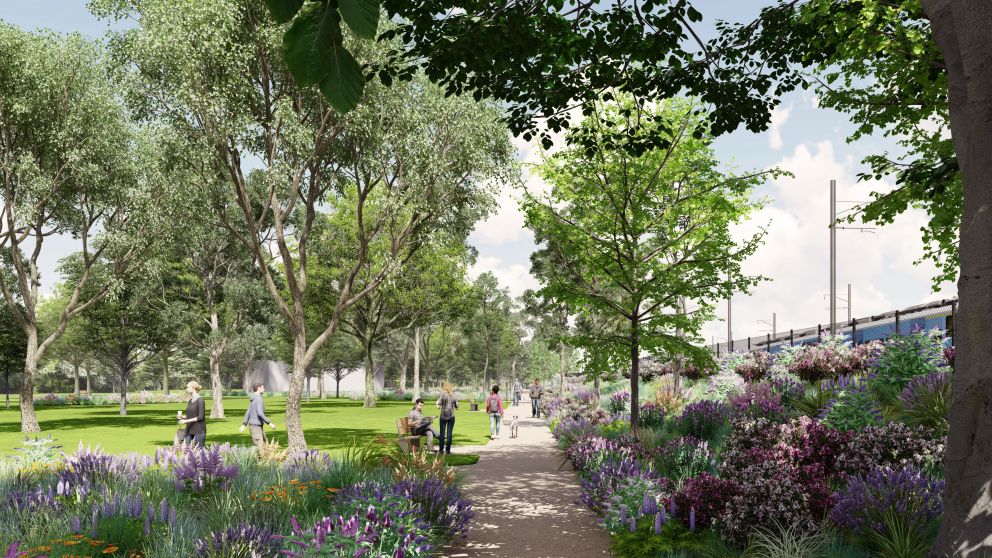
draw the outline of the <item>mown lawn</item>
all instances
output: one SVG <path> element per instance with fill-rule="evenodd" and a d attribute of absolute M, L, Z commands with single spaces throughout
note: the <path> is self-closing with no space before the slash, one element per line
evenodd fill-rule
<path fill-rule="evenodd" d="M 176 410 L 185 410 L 186 404 L 166 404 L 128 405 L 128 416 L 120 416 L 118 406 L 37 407 L 37 411 L 43 437 L 51 434 L 66 451 L 74 450 L 81 440 L 84 445 L 100 445 L 105 451 L 113 453 L 136 452 L 152 454 L 157 446 L 171 445 L 177 427 Z M 308 447 L 334 452 L 341 451 L 356 440 L 360 445 L 380 434 L 392 438 L 396 436 L 395 418 L 407 415 L 412 405 L 408 402 L 379 401 L 377 408 L 364 409 L 361 402 L 348 399 L 315 400 L 303 404 L 303 421 Z M 248 401 L 244 396 L 233 396 L 224 399 L 226 419 L 207 419 L 207 442 L 251 445 L 250 434 L 238 432 Z M 466 403 L 456 414 L 454 445 L 482 445 L 488 441 L 488 418 L 484 412 L 468 412 Z M 0 455 L 11 455 L 24 440 L 24 435 L 20 433 L 20 412 L 13 397 L 10 410 L 4 410 L 0 399 Z M 267 434 L 286 446 L 285 419 L 285 397 L 267 396 L 266 401 L 266 415 L 279 427 L 274 431 L 266 428 Z M 424 414 L 439 414 L 432 402 L 428 402 Z M 210 402 L 209 397 L 206 402 L 209 416 Z"/>

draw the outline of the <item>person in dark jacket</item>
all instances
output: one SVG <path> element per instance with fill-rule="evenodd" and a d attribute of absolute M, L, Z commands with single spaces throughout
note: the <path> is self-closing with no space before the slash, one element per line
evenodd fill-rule
<path fill-rule="evenodd" d="M 263 425 L 268 424 L 273 430 L 277 426 L 267 418 L 264 411 L 264 402 L 263 397 L 265 390 L 264 385 L 260 382 L 256 382 L 252 386 L 249 405 L 240 428 L 240 432 L 244 432 L 246 426 L 249 428 L 254 446 L 259 447 L 263 445 L 266 441 Z"/>
<path fill-rule="evenodd" d="M 190 394 L 190 398 L 185 415 L 180 415 L 179 420 L 180 425 L 186 424 L 186 433 L 184 441 L 188 444 L 204 447 L 206 431 L 205 412 L 205 406 L 204 401 L 200 394 L 202 387 L 197 381 L 189 381 L 185 390 Z"/>

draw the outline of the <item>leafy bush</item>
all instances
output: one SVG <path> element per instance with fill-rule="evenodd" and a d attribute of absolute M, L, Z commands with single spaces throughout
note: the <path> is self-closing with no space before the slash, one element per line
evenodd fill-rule
<path fill-rule="evenodd" d="M 37 437 L 32 439 L 26 436 L 23 447 L 14 448 L 18 451 L 15 459 L 20 469 L 30 469 L 33 467 L 40 467 L 44 468 L 55 464 L 60 461 L 60 453 L 61 445 L 56 445 L 54 440 L 51 435 L 44 437 Z"/>
<path fill-rule="evenodd" d="M 676 504 L 677 518 L 688 523 L 688 515 L 690 510 L 694 510 L 695 522 L 699 528 L 706 528 L 712 525 L 715 519 L 722 515 L 726 508 L 727 502 L 740 491 L 739 484 L 731 480 L 719 478 L 703 471 L 699 476 L 687 479 L 673 497 Z"/>
<path fill-rule="evenodd" d="M 677 408 L 680 404 L 676 405 L 671 401 L 666 404 L 659 403 L 651 401 L 646 401 L 640 405 L 639 423 L 641 427 L 654 429 L 661 428 L 664 424 L 665 416 L 669 413 L 668 408 L 674 406 Z"/>
<path fill-rule="evenodd" d="M 685 406 L 680 416 L 676 419 L 675 428 L 681 434 L 712 441 L 725 424 L 730 410 L 728 406 L 721 402 L 709 400 L 702 400 Z"/>
<path fill-rule="evenodd" d="M 775 421 L 784 419 L 784 409 L 781 403 L 781 397 L 772 391 L 771 387 L 765 383 L 749 383 L 742 392 L 730 394 L 727 399 L 728 403 L 737 415 L 758 418 L 765 418 Z"/>
<path fill-rule="evenodd" d="M 766 381 L 772 392 L 780 396 L 783 405 L 795 405 L 795 402 L 803 398 L 806 392 L 806 388 L 803 382 L 798 377 L 786 372 L 779 372 L 770 375 Z"/>
<path fill-rule="evenodd" d="M 717 371 L 711 367 L 701 367 L 690 361 L 682 362 L 680 373 L 682 377 L 692 380 L 698 380 L 712 375 Z M 668 361 L 661 365 L 658 374 L 660 376 L 669 375 L 673 375 L 676 369 L 676 363 L 673 361 Z"/>
<path fill-rule="evenodd" d="M 715 375 L 710 377 L 707 389 L 705 393 L 707 398 L 717 400 L 725 400 L 729 394 L 740 391 L 744 388 L 745 382 L 742 377 L 735 373 L 734 369 L 721 365 L 719 372 Z"/>
<path fill-rule="evenodd" d="M 831 395 L 820 417 L 823 423 L 842 431 L 852 431 L 861 430 L 870 425 L 877 425 L 882 423 L 882 413 L 872 393 L 864 382 L 848 376 L 843 376 L 834 381 L 828 380 L 823 382 L 821 389 Z"/>
<path fill-rule="evenodd" d="M 622 480 L 604 506 L 604 525 L 610 532 L 628 528 L 629 515 L 643 515 L 648 512 L 657 513 L 658 508 L 666 506 L 670 496 L 670 485 L 666 480 L 640 476 Z"/>
<path fill-rule="evenodd" d="M 584 437 L 592 435 L 598 432 L 597 426 L 587 419 L 583 418 L 577 419 L 566 417 L 556 423 L 552 430 L 553 437 L 557 439 L 559 444 L 562 449 L 567 449 L 578 440 Z"/>
<path fill-rule="evenodd" d="M 873 373 L 872 386 L 886 403 L 894 404 L 912 378 L 940 372 L 947 365 L 944 356 L 944 343 L 942 333 L 938 330 L 920 330 L 907 335 L 895 335 L 886 343 L 885 350 L 880 353 L 872 364 Z"/>
<path fill-rule="evenodd" d="M 611 550 L 613 555 L 628 558 L 653 558 L 682 550 L 697 551 L 702 549 L 706 543 L 705 534 L 701 531 L 689 529 L 679 522 L 672 520 L 663 520 L 664 515 L 643 516 L 640 520 L 632 516 L 629 520 L 634 528 L 621 529 L 612 533 Z"/>
<path fill-rule="evenodd" d="M 687 395 L 681 386 L 675 384 L 673 378 L 669 377 L 664 377 L 656 383 L 653 405 L 663 412 L 662 419 L 664 415 L 674 414 L 686 403 Z"/>
<path fill-rule="evenodd" d="M 707 442 L 690 436 L 683 436 L 674 439 L 662 448 L 654 460 L 655 470 L 661 475 L 673 481 L 679 487 L 685 480 L 709 469 L 712 456 Z"/>
<path fill-rule="evenodd" d="M 654 478 L 650 470 L 645 469 L 637 459 L 630 455 L 619 455 L 615 454 L 608 456 L 598 463 L 596 467 L 585 471 L 580 480 L 582 502 L 598 513 L 602 513 L 606 504 L 620 485 L 635 477 Z"/>
<path fill-rule="evenodd" d="M 630 393 L 625 390 L 621 390 L 612 394 L 608 404 L 608 409 L 611 414 L 619 414 L 627 411 L 630 403 Z"/>
<path fill-rule="evenodd" d="M 948 428 L 948 412 L 951 399 L 951 375 L 947 372 L 938 372 L 922 376 L 918 376 L 912 379 L 903 391 L 900 397 L 902 406 L 902 419 L 911 426 L 923 426 L 931 429 L 941 435 L 946 435 Z"/>
<path fill-rule="evenodd" d="M 764 379 L 770 372 L 776 358 L 771 353 L 764 351 L 753 351 L 755 352 L 746 353 L 747 357 L 735 365 L 734 371 L 743 378 L 746 382 L 755 382 Z"/>
<path fill-rule="evenodd" d="M 822 558 L 825 548 L 830 540 L 828 535 L 825 531 L 817 530 L 802 530 L 793 525 L 775 525 L 771 527 L 759 526 L 752 534 L 748 544 L 747 556 L 757 558 Z"/>
<path fill-rule="evenodd" d="M 899 422 L 892 422 L 879 426 L 870 426 L 861 431 L 856 432 L 837 457 L 837 466 L 840 471 L 850 476 L 867 475 L 876 467 L 904 468 L 908 466 L 930 472 L 939 472 L 943 465 L 945 445 L 944 438 L 921 427 L 913 428 Z"/>
<path fill-rule="evenodd" d="M 799 532 L 806 532 L 813 529 L 816 524 L 810 508 L 807 492 L 795 476 L 791 475 L 776 461 L 770 460 L 756 463 L 746 469 L 748 479 L 744 482 L 739 482 L 740 491 L 729 500 L 725 510 L 716 523 L 722 535 L 729 540 L 739 543 L 744 543 L 756 527 L 776 523 L 794 526 Z"/>
<path fill-rule="evenodd" d="M 463 497 L 455 486 L 446 484 L 438 479 L 429 479 L 417 480 L 409 479 L 399 483 L 392 487 L 394 493 L 417 505 L 419 509 L 419 515 L 431 526 L 431 530 L 436 531 L 445 538 L 454 538 L 467 536 L 469 529 L 469 524 L 474 514 L 471 503 Z"/>
<path fill-rule="evenodd" d="M 834 345 L 822 344 L 804 346 L 802 350 L 797 353 L 789 366 L 788 371 L 805 381 L 815 382 L 825 379 L 832 379 L 850 372 L 850 350 L 844 350 Z"/>
<path fill-rule="evenodd" d="M 942 514 L 942 503 L 943 481 L 930 479 L 918 469 L 910 467 L 897 470 L 879 466 L 864 476 L 853 477 L 845 488 L 835 495 L 835 504 L 829 516 L 833 523 L 855 535 L 864 536 L 874 533 L 876 542 L 887 541 L 898 544 L 897 540 L 905 535 L 898 531 L 926 532 Z"/>

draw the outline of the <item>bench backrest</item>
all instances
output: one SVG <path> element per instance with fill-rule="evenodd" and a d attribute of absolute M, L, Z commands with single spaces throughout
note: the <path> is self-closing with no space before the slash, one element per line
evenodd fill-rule
<path fill-rule="evenodd" d="M 411 434 L 411 430 L 409 425 L 409 421 L 408 417 L 402 417 L 397 419 L 396 423 L 397 427 L 397 434 L 400 436 L 407 436 Z"/>

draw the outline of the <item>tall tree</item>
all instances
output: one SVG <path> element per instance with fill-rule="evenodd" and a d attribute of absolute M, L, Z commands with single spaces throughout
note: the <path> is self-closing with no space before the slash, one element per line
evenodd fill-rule
<path fill-rule="evenodd" d="M 732 239 L 730 226 L 743 220 L 758 204 L 748 199 L 752 189 L 766 175 L 762 172 L 737 177 L 720 172 L 704 122 L 696 114 L 696 106 L 686 101 L 663 102 L 650 113 L 640 113 L 630 102 L 603 103 L 572 132 L 574 144 L 551 157 L 539 168 L 542 176 L 552 189 L 546 200 L 529 194 L 522 201 L 528 226 L 545 242 L 555 263 L 547 267 L 540 295 L 570 304 L 576 312 L 593 312 L 610 316 L 623 324 L 617 331 L 590 332 L 586 350 L 626 350 L 631 369 L 632 427 L 636 430 L 640 352 L 681 352 L 702 360 L 710 358 L 705 350 L 676 335 L 676 329 L 697 333 L 715 300 L 747 289 L 758 280 L 740 273 L 740 264 L 759 246 L 761 233 L 740 244 Z M 665 137 L 668 149 L 649 149 L 635 156 L 612 140 L 630 133 Z M 684 315 L 674 309 L 680 296 L 697 302 L 702 311 Z M 651 122 L 636 127 L 635 118 Z"/>
<path fill-rule="evenodd" d="M 89 291 L 91 296 L 81 295 L 90 283 L 91 268 L 108 252 L 115 252 L 113 260 L 124 267 L 140 253 L 138 226 L 156 203 L 152 194 L 161 184 L 153 158 L 146 164 L 136 164 L 137 156 L 150 154 L 150 146 L 136 141 L 117 99 L 117 87 L 111 83 L 99 47 L 77 35 L 65 37 L 48 34 L 30 34 L 0 22 L 0 122 L 0 164 L 3 207 L 0 213 L 0 255 L 5 263 L 0 289 L 6 302 L 26 335 L 26 352 L 21 384 L 21 431 L 39 432 L 34 406 L 34 384 L 39 361 L 64 332 L 70 321 L 108 293 L 109 286 Z M 53 235 L 70 235 L 79 241 L 81 272 L 54 327 L 46 336 L 39 336 L 38 309 L 41 280 L 38 263 L 51 249 L 46 241 Z"/>
<path fill-rule="evenodd" d="M 365 265 L 370 244 L 383 235 L 389 236 L 390 262 L 402 262 L 437 228 L 464 226 L 465 210 L 488 197 L 486 181 L 504 171 L 511 160 L 508 138 L 490 115 L 483 119 L 472 100 L 445 97 L 423 82 L 367 88 L 363 102 L 350 114 L 341 117 L 318 92 L 300 88 L 284 64 L 280 28 L 258 2 L 224 0 L 194 1 L 144 0 L 124 3 L 108 0 L 92 2 L 99 14 L 135 20 L 140 26 L 120 32 L 112 42 L 132 73 L 134 106 L 140 117 L 164 121 L 209 153 L 200 166 L 204 180 L 224 179 L 240 211 L 222 214 L 233 231 L 246 230 L 239 238 L 255 257 L 256 266 L 293 338 L 293 373 L 287 399 L 286 422 L 290 448 L 301 449 L 306 445 L 300 410 L 306 373 L 317 351 L 338 330 L 343 313 L 381 285 L 397 265 L 391 263 L 356 290 L 353 283 Z M 340 198 L 352 201 L 358 244 L 333 305 L 316 331 L 308 330 L 305 310 L 311 245 L 321 210 Z M 368 214 L 366 204 L 374 193 L 380 205 Z M 374 58 L 378 53 L 369 44 L 362 54 Z M 271 271 L 276 261 L 284 276 L 276 277 Z"/>

